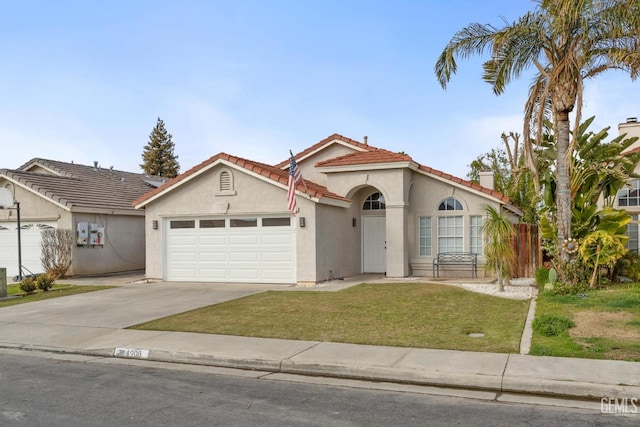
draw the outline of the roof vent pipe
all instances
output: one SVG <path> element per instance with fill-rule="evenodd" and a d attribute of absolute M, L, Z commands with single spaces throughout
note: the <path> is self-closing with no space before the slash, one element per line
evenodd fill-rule
<path fill-rule="evenodd" d="M 364 144 L 367 145 L 368 145 L 368 136 L 365 135 L 363 138 L 364 140 Z"/>
<path fill-rule="evenodd" d="M 98 161 L 94 161 L 94 170 L 97 170 L 98 166 Z"/>
<path fill-rule="evenodd" d="M 637 117 L 630 117 L 628 118 L 627 119 L 627 123 L 637 123 Z"/>

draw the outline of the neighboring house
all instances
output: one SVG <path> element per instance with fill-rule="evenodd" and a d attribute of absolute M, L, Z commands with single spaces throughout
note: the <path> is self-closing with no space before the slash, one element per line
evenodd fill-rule
<path fill-rule="evenodd" d="M 633 219 L 627 228 L 627 233 L 629 237 L 627 244 L 628 249 L 638 252 L 640 248 L 640 179 L 631 179 L 630 187 L 622 189 L 618 194 L 616 202 L 616 207 L 627 210 Z M 625 123 L 620 123 L 618 126 L 620 136 L 625 133 L 627 138 L 638 137 L 639 139 L 630 146 L 627 152 L 635 152 L 640 151 L 640 123 L 636 117 L 629 117 Z M 640 174 L 640 165 L 636 165 L 635 174 Z"/>
<path fill-rule="evenodd" d="M 75 233 L 75 243 L 72 249 L 72 263 L 67 275 L 81 275 L 109 273 L 145 269 L 144 213 L 132 208 L 131 202 L 162 183 L 156 177 L 101 168 L 96 161 L 94 166 L 89 166 L 35 158 L 16 170 L 0 169 L 0 187 L 9 189 L 15 201 L 20 203 L 22 263 L 24 267 L 23 274 L 35 274 L 43 272 L 41 260 L 41 230 L 54 228 L 69 229 Z M 7 277 L 18 276 L 17 210 L 3 208 L 0 212 L 0 267 L 7 267 Z"/>
<path fill-rule="evenodd" d="M 359 142 L 334 134 L 294 156 L 305 180 L 296 186 L 298 212 L 295 217 L 288 211 L 287 194 L 289 159 L 274 166 L 219 153 L 135 201 L 134 206 L 146 212 L 146 277 L 175 281 L 227 282 L 263 282 L 308 284 L 365 273 L 386 273 L 388 277 L 431 276 L 433 259 L 438 252 L 474 252 L 482 255 L 483 241 L 481 227 L 486 205 L 507 209 L 516 220 L 522 213 L 511 205 L 507 197 L 493 190 L 416 163 L 407 155 L 376 148 Z"/>

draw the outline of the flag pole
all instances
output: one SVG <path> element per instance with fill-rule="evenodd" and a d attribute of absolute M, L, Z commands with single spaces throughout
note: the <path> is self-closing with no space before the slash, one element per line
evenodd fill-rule
<path fill-rule="evenodd" d="M 300 174 L 300 178 L 302 182 L 305 189 L 305 193 L 308 199 L 310 197 L 307 185 L 302 174 Z M 289 150 L 291 157 L 295 159 L 295 158 L 291 150 Z"/>

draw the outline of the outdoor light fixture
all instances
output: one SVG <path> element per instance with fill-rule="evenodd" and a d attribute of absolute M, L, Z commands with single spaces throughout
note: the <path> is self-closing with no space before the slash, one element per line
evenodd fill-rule
<path fill-rule="evenodd" d="M 304 228 L 306 225 L 305 217 L 300 217 L 299 220 L 299 224 L 301 228 Z"/>
<path fill-rule="evenodd" d="M 158 228 L 158 221 L 156 220 L 152 220 L 152 229 L 157 230 Z"/>
<path fill-rule="evenodd" d="M 353 218 L 352 219 L 352 226 L 355 227 L 357 226 L 357 221 L 355 217 Z"/>

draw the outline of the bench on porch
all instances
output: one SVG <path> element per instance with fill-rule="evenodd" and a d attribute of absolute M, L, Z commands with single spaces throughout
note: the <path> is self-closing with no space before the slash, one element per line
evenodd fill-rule
<path fill-rule="evenodd" d="M 450 252 L 448 253 L 438 253 L 436 257 L 433 260 L 433 277 L 439 277 L 440 271 L 440 266 L 452 266 L 457 268 L 455 269 L 470 269 L 473 278 L 477 278 L 477 254 L 473 253 L 454 253 Z"/>

